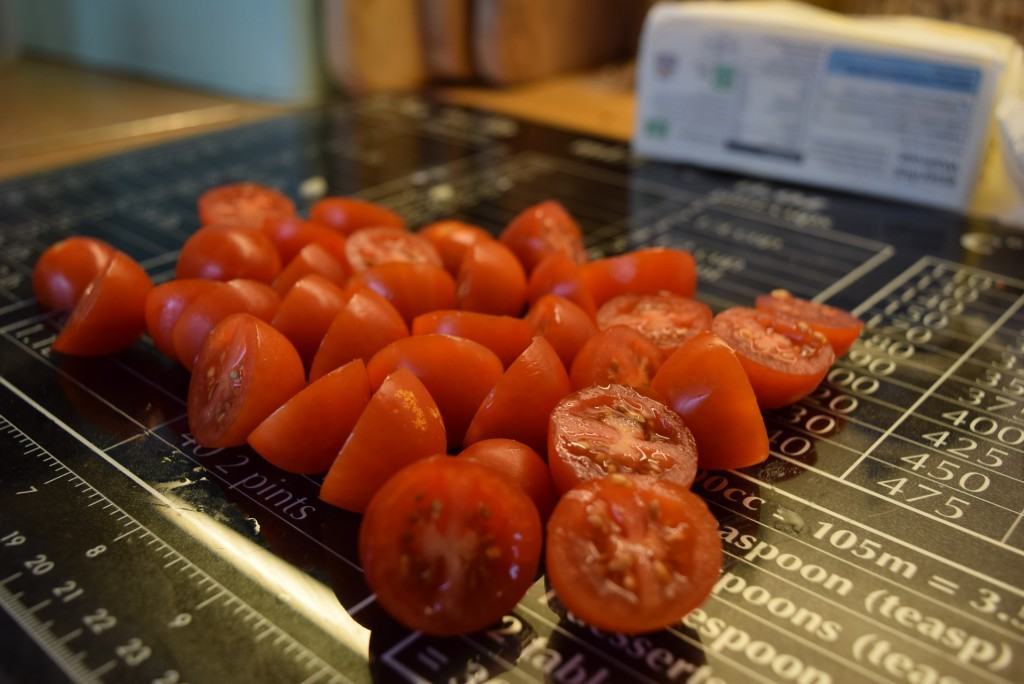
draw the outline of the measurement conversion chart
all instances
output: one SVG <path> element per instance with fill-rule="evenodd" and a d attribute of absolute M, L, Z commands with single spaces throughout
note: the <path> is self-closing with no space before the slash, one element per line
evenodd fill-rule
<path fill-rule="evenodd" d="M 940 212 L 633 160 L 625 146 L 412 98 L 379 98 L 330 107 L 0 184 L 0 665 L 0 681 L 147 682 L 558 682 L 564 684 L 777 682 L 938 684 L 1024 682 L 1024 234 Z M 61 319 L 37 307 L 31 293 L 31 265 L 46 246 L 73 233 L 100 237 L 137 258 L 157 282 L 172 278 L 178 249 L 197 224 L 195 201 L 204 188 L 236 180 L 260 181 L 290 194 L 303 211 L 322 194 L 353 194 L 387 205 L 418 226 L 443 217 L 470 221 L 496 233 L 524 206 L 558 198 L 582 224 L 592 257 L 652 244 L 691 250 L 700 265 L 698 297 L 719 312 L 777 288 L 852 310 L 867 324 L 862 337 L 807 400 L 766 414 L 772 455 L 764 464 L 743 470 L 700 472 L 694 486 L 718 519 L 724 554 L 723 572 L 709 599 L 670 629 L 638 637 L 602 632 L 568 614 L 541 575 L 514 611 L 482 633 L 443 639 L 405 630 L 385 614 L 363 580 L 357 553 L 359 517 L 318 501 L 319 479 L 278 471 L 247 448 L 202 449 L 189 434 L 184 410 L 189 376 L 143 339 L 118 356 L 79 360 L 50 351 Z"/>

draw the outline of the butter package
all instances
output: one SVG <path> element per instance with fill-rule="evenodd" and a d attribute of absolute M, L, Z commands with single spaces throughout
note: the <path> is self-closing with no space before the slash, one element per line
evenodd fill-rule
<path fill-rule="evenodd" d="M 633 145 L 638 156 L 680 161 L 962 211 L 976 208 L 976 195 L 983 194 L 992 204 L 981 212 L 1005 218 L 1020 210 L 1021 191 L 1003 171 L 1005 148 L 998 143 L 994 114 L 999 103 L 1022 96 L 1021 47 L 1010 38 L 997 33 L 927 20 L 903 18 L 850 18 L 790 2 L 743 2 L 735 3 L 658 4 L 649 14 L 641 42 L 638 113 Z M 978 183 L 983 171 L 998 188 L 979 193 Z"/>

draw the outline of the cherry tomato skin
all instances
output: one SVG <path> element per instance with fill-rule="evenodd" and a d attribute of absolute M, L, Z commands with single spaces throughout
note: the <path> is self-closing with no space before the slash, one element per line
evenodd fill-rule
<path fill-rule="evenodd" d="M 303 388 L 305 379 L 301 360 L 291 343 L 269 324 L 249 314 L 242 313 L 229 316 L 216 325 L 205 341 L 196 361 L 189 388 L 187 413 L 190 431 L 201 446 L 219 448 L 244 444 L 250 433 L 267 417 Z"/>
<path fill-rule="evenodd" d="M 262 320 L 269 321 L 275 314 L 279 300 L 273 290 L 264 284 L 253 281 L 236 280 L 225 283 L 216 283 L 205 292 L 201 293 L 184 308 L 173 327 L 171 336 L 177 360 L 191 370 L 207 336 L 223 320 L 232 314 L 249 313 Z"/>
<path fill-rule="evenodd" d="M 310 274 L 320 275 L 340 287 L 345 287 L 348 277 L 347 267 L 320 245 L 315 243 L 310 243 L 301 249 L 273 281 L 273 287 L 279 294 L 284 295 L 297 281 Z"/>
<path fill-rule="evenodd" d="M 346 298 L 343 290 L 322 276 L 310 274 L 297 281 L 283 298 L 272 321 L 272 325 L 281 332 L 293 343 L 308 368 L 333 321 L 344 305 Z"/>
<path fill-rule="evenodd" d="M 563 494 L 582 482 L 616 473 L 651 475 L 689 487 L 695 477 L 697 466 L 697 448 L 691 432 L 676 414 L 660 402 L 623 385 L 591 386 L 566 396 L 551 413 L 548 437 L 548 461 L 555 487 Z"/>
<path fill-rule="evenodd" d="M 532 305 L 545 295 L 550 294 L 557 295 L 575 303 L 593 319 L 596 315 L 597 309 L 589 290 L 583 280 L 576 262 L 564 253 L 558 252 L 546 256 L 534 269 L 530 275 L 527 288 L 527 301 Z"/>
<path fill-rule="evenodd" d="M 832 347 L 837 358 L 844 355 L 863 331 L 863 322 L 844 310 L 795 297 L 785 290 L 775 290 L 771 294 L 758 296 L 756 300 L 756 308 L 804 321 L 813 330 L 824 335 Z"/>
<path fill-rule="evenodd" d="M 547 465 L 537 452 L 521 442 L 510 439 L 493 438 L 479 441 L 468 446 L 458 454 L 458 458 L 472 461 L 490 468 L 498 472 L 506 479 L 516 484 L 528 495 L 535 505 L 542 520 L 546 520 L 556 500 L 556 495 Z"/>
<path fill-rule="evenodd" d="M 591 626 L 614 633 L 643 633 L 665 628 L 675 623 L 706 599 L 721 574 L 722 552 L 717 523 L 702 499 L 676 483 L 650 477 L 614 475 L 582 484 L 565 495 L 557 505 L 547 524 L 546 563 L 548 578 L 562 605 Z"/>
<path fill-rule="evenodd" d="M 712 331 L 724 340 L 736 353 L 746 373 L 761 408 L 776 408 L 793 403 L 806 396 L 816 388 L 834 362 L 835 356 L 833 349 L 824 336 L 810 329 L 805 323 L 764 311 L 740 307 L 735 307 L 717 314 L 712 325 Z"/>
<path fill-rule="evenodd" d="M 295 214 L 294 203 L 285 195 L 274 189 L 254 183 L 243 182 L 219 186 L 203 193 L 198 200 L 199 217 L 201 225 L 229 225 L 259 230 L 267 221 Z"/>
<path fill-rule="evenodd" d="M 470 340 L 442 335 L 429 334 L 404 338 L 392 343 L 377 353 L 367 364 L 372 386 L 376 387 L 396 369 L 406 368 L 420 379 L 437 403 L 445 424 L 449 446 L 455 447 L 461 445 L 467 429 L 481 403 L 498 382 L 504 372 L 500 359 L 486 347 Z"/>
<path fill-rule="evenodd" d="M 443 310 L 423 314 L 415 318 L 412 325 L 412 335 L 421 335 L 435 333 L 470 339 L 483 345 L 495 353 L 506 367 L 514 361 L 530 344 L 533 339 L 533 333 L 529 324 L 523 319 L 456 310 Z"/>
<path fill-rule="evenodd" d="M 691 254 L 684 250 L 665 248 L 647 248 L 622 255 L 593 261 L 580 267 L 580 273 L 598 308 L 614 297 L 625 294 L 657 294 L 663 291 L 691 298 L 696 290 L 697 279 L 696 264 Z"/>
<path fill-rule="evenodd" d="M 270 463 L 289 472 L 307 474 L 319 474 L 327 471 L 338 454 L 370 399 L 371 389 L 363 361 L 357 359 L 329 373 L 302 389 L 260 423 L 249 435 L 247 441 L 252 448 Z"/>
<path fill-rule="evenodd" d="M 493 236 L 484 229 L 474 225 L 454 220 L 446 220 L 433 223 L 423 228 L 420 232 L 421 236 L 431 242 L 441 258 L 444 267 L 452 276 L 457 276 L 463 258 L 467 250 L 478 242 L 494 240 Z"/>
<path fill-rule="evenodd" d="M 326 197 L 313 204 L 310 213 L 310 220 L 348 236 L 362 228 L 384 226 L 388 227 L 405 228 L 405 222 L 398 214 L 379 205 L 349 197 Z"/>
<path fill-rule="evenodd" d="M 361 289 L 350 294 L 328 328 L 314 357 L 310 372 L 310 380 L 315 380 L 333 369 L 357 359 L 368 361 L 379 351 L 393 342 L 409 335 L 409 330 L 401 316 L 389 302 L 371 290 Z"/>
<path fill-rule="evenodd" d="M 693 434 L 697 445 L 699 467 L 703 469 L 728 469 L 745 467 L 767 460 L 769 445 L 765 424 L 746 373 L 735 353 L 724 341 L 712 332 L 704 332 L 690 339 L 664 361 L 653 381 L 653 386 L 666 402 L 684 421 Z"/>
<path fill-rule="evenodd" d="M 617 325 L 601 331 L 589 339 L 578 352 L 572 364 L 570 375 L 573 388 L 577 390 L 594 385 L 620 384 L 630 386 L 645 394 L 650 394 L 651 383 L 663 359 L 663 353 L 648 338 L 629 327 Z"/>
<path fill-rule="evenodd" d="M 465 459 L 438 456 L 417 462 L 397 474 L 375 496 L 368 509 L 360 531 L 360 558 L 367 582 L 386 611 L 406 627 L 439 636 L 470 633 L 489 626 L 513 609 L 534 581 L 539 563 L 542 529 L 538 513 L 528 496 L 493 470 Z"/>
<path fill-rule="evenodd" d="M 577 264 L 583 263 L 586 259 L 586 252 L 583 245 L 582 232 L 579 226 L 562 204 L 552 199 L 527 208 L 514 218 L 501 234 L 500 239 L 518 258 L 527 272 L 531 272 L 544 257 L 556 252 L 565 254 Z"/>
<path fill-rule="evenodd" d="M 199 296 L 216 285 L 215 281 L 200 279 L 185 279 L 168 281 L 154 287 L 147 295 L 145 310 L 146 328 L 157 349 L 170 358 L 177 359 L 173 341 L 173 329 L 184 309 Z"/>
<path fill-rule="evenodd" d="M 422 263 L 441 267 L 441 259 L 433 245 L 423 237 L 407 231 L 403 228 L 385 227 L 371 227 L 362 229 L 349 236 L 346 246 L 346 258 L 352 272 L 361 272 L 378 265 L 389 263 Z"/>
<path fill-rule="evenodd" d="M 570 368 L 577 353 L 582 347 L 598 330 L 592 319 L 579 307 L 566 299 L 553 295 L 545 295 L 530 310 L 526 318 L 536 334 L 542 336 L 548 340 L 558 353 L 565 367 Z"/>
<path fill-rule="evenodd" d="M 357 274 L 352 278 L 349 287 L 366 287 L 376 292 L 389 301 L 399 312 L 408 325 L 419 315 L 433 311 L 445 309 L 453 309 L 455 305 L 455 282 L 444 269 L 429 264 L 391 263 L 378 266 Z"/>
<path fill-rule="evenodd" d="M 603 330 L 615 325 L 623 325 L 633 328 L 648 338 L 667 355 L 673 351 L 687 339 L 702 331 L 710 329 L 713 316 L 711 310 L 706 304 L 690 298 L 663 293 L 655 295 L 621 295 L 608 300 L 597 312 L 597 326 Z"/>
<path fill-rule="evenodd" d="M 321 500 L 353 512 L 364 512 L 374 495 L 394 474 L 415 461 L 444 452 L 446 442 L 444 425 L 435 402 L 423 384 L 406 369 L 398 369 L 384 381 L 373 395 L 353 427 L 349 437 L 333 462 L 323 482 L 320 493 Z"/>
<path fill-rule="evenodd" d="M 33 293 L 42 308 L 64 311 L 73 308 L 89 285 L 107 266 L 115 251 L 109 244 L 93 238 L 74 236 L 53 244 L 41 254 L 33 269 Z"/>
<path fill-rule="evenodd" d="M 346 238 L 340 233 L 329 229 L 314 222 L 307 221 L 297 216 L 289 216 L 267 223 L 261 231 L 276 247 L 282 264 L 287 264 L 308 244 L 317 243 L 342 264 L 348 260 L 345 252 Z"/>
<path fill-rule="evenodd" d="M 571 390 L 569 378 L 555 350 L 543 337 L 537 337 L 526 351 L 516 359 L 483 400 L 476 412 L 466 432 L 465 444 L 471 444 L 487 438 L 501 437 L 517 440 L 542 453 L 546 448 L 549 417 L 554 408 Z"/>
<path fill-rule="evenodd" d="M 207 226 L 195 232 L 185 243 L 179 255 L 175 274 L 177 279 L 202 278 L 217 280 L 229 280 L 237 278 L 250 279 L 270 283 L 281 270 L 281 260 L 274 245 L 262 232 L 248 228 L 223 226 Z"/>
<path fill-rule="evenodd" d="M 467 250 L 459 270 L 456 294 L 459 308 L 464 310 L 497 315 L 519 316 L 525 303 L 526 275 L 516 257 L 507 247 L 496 241 L 480 241 Z"/>
<path fill-rule="evenodd" d="M 152 287 L 151 281 L 141 266 L 126 254 L 116 251 L 103 271 L 97 275 L 83 293 L 72 311 L 66 324 L 54 342 L 53 349 L 59 353 L 80 356 L 95 356 L 115 353 L 131 345 L 145 329 L 145 312 L 146 298 Z"/>

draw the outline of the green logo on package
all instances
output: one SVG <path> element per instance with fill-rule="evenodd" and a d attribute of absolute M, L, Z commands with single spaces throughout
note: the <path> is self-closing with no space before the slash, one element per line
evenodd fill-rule
<path fill-rule="evenodd" d="M 645 131 L 649 137 L 658 138 L 663 138 L 667 136 L 668 132 L 668 123 L 665 119 L 659 118 L 655 118 L 649 119 L 645 122 Z"/>
<path fill-rule="evenodd" d="M 729 90 L 732 86 L 734 78 L 735 72 L 733 67 L 728 65 L 716 65 L 714 71 L 714 87 L 718 90 Z"/>

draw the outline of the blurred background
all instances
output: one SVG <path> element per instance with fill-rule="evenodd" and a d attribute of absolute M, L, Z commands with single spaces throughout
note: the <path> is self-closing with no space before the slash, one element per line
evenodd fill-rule
<path fill-rule="evenodd" d="M 439 98 L 627 139 L 633 124 L 633 63 L 648 0 L 199 0 L 0 0 L 0 177 L 36 170 L 170 137 L 268 116 L 285 108 L 314 103 L 339 92 L 354 93 L 431 88 Z M 848 14 L 895 13 L 947 19 L 1024 37 L 1024 0 L 809 0 L 808 4 Z"/>

